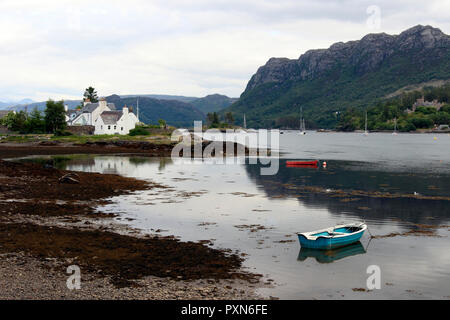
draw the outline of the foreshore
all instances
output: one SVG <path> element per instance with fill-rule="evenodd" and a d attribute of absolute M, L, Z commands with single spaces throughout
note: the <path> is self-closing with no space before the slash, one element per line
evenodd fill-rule
<path fill-rule="evenodd" d="M 253 299 L 261 298 L 254 292 L 261 284 L 260 275 L 248 273 L 242 267 L 243 258 L 240 253 L 214 248 L 203 242 L 182 242 L 172 236 L 164 237 L 155 234 L 147 235 L 114 222 L 114 214 L 106 214 L 95 210 L 98 205 L 111 201 L 111 197 L 147 189 L 164 192 L 165 186 L 117 175 L 64 171 L 34 163 L 20 163 L 0 160 L 0 270 L 0 299 Z M 24 144 L 0 143 L 0 159 L 38 155 L 69 154 L 140 154 L 148 156 L 167 156 L 173 145 L 144 143 L 138 141 L 115 144 L 98 143 L 78 145 L 73 144 L 29 143 Z M 65 285 L 69 275 L 65 270 L 72 265 L 80 266 L 81 274 L 81 290 L 71 290 Z M 75 180 L 60 179 L 68 174 Z"/>

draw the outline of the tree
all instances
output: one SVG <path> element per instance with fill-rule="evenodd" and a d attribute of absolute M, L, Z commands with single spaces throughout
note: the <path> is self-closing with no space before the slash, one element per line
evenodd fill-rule
<path fill-rule="evenodd" d="M 25 130 L 25 124 L 27 119 L 27 115 L 25 111 L 15 112 L 17 113 L 10 111 L 5 117 L 1 119 L 0 124 L 6 126 L 9 130 L 14 131 L 24 132 Z"/>
<path fill-rule="evenodd" d="M 66 126 L 65 115 L 64 102 L 62 101 L 56 102 L 50 99 L 46 104 L 45 115 L 45 124 L 48 131 L 54 133 L 58 130 L 63 130 Z"/>
<path fill-rule="evenodd" d="M 160 126 L 160 127 L 165 129 L 167 125 L 165 120 L 161 119 L 159 119 L 158 122 Z"/>
<path fill-rule="evenodd" d="M 98 102 L 98 97 L 97 92 L 94 88 L 90 86 L 91 87 L 86 88 L 84 94 L 84 98 L 90 100 L 90 102 L 94 103 Z"/>
<path fill-rule="evenodd" d="M 26 131 L 29 133 L 41 133 L 45 132 L 45 122 L 41 112 L 35 107 L 27 119 L 26 124 L 25 122 Z"/>
<path fill-rule="evenodd" d="M 6 126 L 7 128 L 11 130 L 12 126 L 14 125 L 15 117 L 15 113 L 12 111 L 11 111 L 7 113 L 7 115 L 0 119 L 0 125 Z"/>
<path fill-rule="evenodd" d="M 234 118 L 232 112 L 227 112 L 225 115 L 225 121 L 226 121 L 228 125 L 232 125 L 234 122 Z"/>

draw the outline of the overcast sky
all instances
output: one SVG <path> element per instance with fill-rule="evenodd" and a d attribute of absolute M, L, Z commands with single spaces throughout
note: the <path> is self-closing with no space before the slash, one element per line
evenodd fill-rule
<path fill-rule="evenodd" d="M 396 34 L 417 24 L 429 24 L 450 34 L 450 0 L 383 0 L 379 1 L 333 0 L 310 1 L 296 0 L 148 0 L 105 1 L 63 0 L 0 0 L 0 101 L 17 100 L 27 97 L 37 101 L 49 99 L 80 99 L 86 86 L 94 86 L 101 96 L 113 94 L 170 94 L 196 96 L 218 93 L 239 97 L 251 76 L 271 57 L 297 58 L 308 49 L 326 48 L 335 42 L 359 39 L 367 33 L 378 32 Z"/>

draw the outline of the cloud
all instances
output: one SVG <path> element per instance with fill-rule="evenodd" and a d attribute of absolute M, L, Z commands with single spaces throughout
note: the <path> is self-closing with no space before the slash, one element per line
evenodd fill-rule
<path fill-rule="evenodd" d="M 368 5 L 378 5 L 381 11 L 381 28 L 375 32 L 397 33 L 416 24 L 429 24 L 441 28 L 446 34 L 450 30 L 449 1 L 386 1 L 327 0 L 321 1 L 283 0 L 200 0 L 196 1 L 168 0 L 89 1 L 85 0 L 0 0 L 0 71 L 0 100 L 30 98 L 37 100 L 52 98 L 72 98 L 82 94 L 84 88 L 90 85 L 95 86 L 101 95 L 143 93 L 157 93 L 199 96 L 217 92 L 238 97 L 254 72 L 272 56 L 296 58 L 306 50 L 329 47 L 333 42 L 355 40 L 372 31 L 366 25 Z"/>

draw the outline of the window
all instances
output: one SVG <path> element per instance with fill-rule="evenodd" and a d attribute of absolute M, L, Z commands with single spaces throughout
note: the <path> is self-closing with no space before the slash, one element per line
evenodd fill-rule
<path fill-rule="evenodd" d="M 117 126 L 115 124 L 114 129 L 115 131 L 117 127 Z"/>
<path fill-rule="evenodd" d="M 101 130 L 103 130 L 103 125 L 101 125 Z"/>
<path fill-rule="evenodd" d="M 109 126 L 108 124 L 108 130 L 112 129 L 111 128 L 110 124 Z"/>
<path fill-rule="evenodd" d="M 121 127 L 121 131 L 123 131 L 123 127 Z"/>

